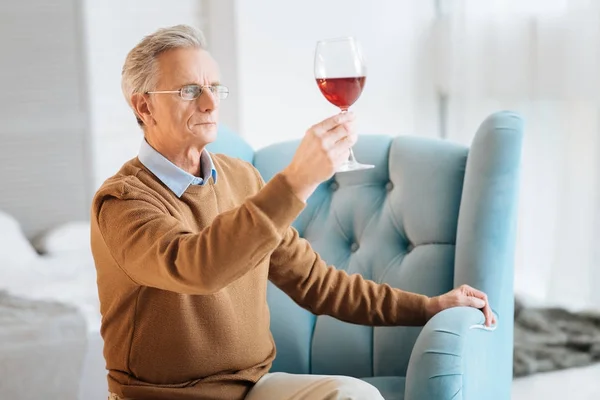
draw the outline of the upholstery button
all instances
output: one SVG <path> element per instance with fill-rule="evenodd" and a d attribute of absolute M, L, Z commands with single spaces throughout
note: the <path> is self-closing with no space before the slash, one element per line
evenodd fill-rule
<path fill-rule="evenodd" d="M 335 191 L 338 190 L 339 186 L 339 184 L 335 181 L 333 181 L 330 185 L 330 187 L 331 191 Z"/>
<path fill-rule="evenodd" d="M 390 180 L 385 186 L 385 187 L 388 192 L 392 190 L 394 187 L 393 183 Z"/>
<path fill-rule="evenodd" d="M 359 247 L 358 243 L 352 243 L 350 249 L 352 253 L 356 252 L 359 248 Z"/>

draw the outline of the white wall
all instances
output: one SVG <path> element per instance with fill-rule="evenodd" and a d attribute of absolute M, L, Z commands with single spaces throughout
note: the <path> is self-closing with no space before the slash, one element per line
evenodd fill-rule
<path fill-rule="evenodd" d="M 205 21 L 203 28 L 211 54 L 215 58 L 219 65 L 221 77 L 221 81 L 229 87 L 230 93 L 227 100 L 221 103 L 219 115 L 220 122 L 236 132 L 240 132 L 240 89 L 238 28 L 237 5 L 237 0 L 205 0 L 202 4 L 202 11 Z"/>
<path fill-rule="evenodd" d="M 433 2 L 419 2 L 408 0 L 393 1 L 331 0 L 280 1 L 274 0 L 237 0 L 237 28 L 239 75 L 239 121 L 240 131 L 254 147 L 261 147 L 278 141 L 301 137 L 311 125 L 337 112 L 336 108 L 327 102 L 318 90 L 313 74 L 313 62 L 315 43 L 322 38 L 353 35 L 361 42 L 367 60 L 368 70 L 366 85 L 362 96 L 352 108 L 357 113 L 359 133 L 397 134 L 416 133 L 426 135 L 437 135 L 435 90 L 431 79 L 426 78 L 429 63 L 422 63 L 422 58 L 428 50 L 424 45 L 426 28 L 434 17 Z M 218 21 L 211 21 L 211 25 L 216 31 Z"/>
<path fill-rule="evenodd" d="M 89 79 L 89 100 L 91 117 L 94 176 L 94 188 L 98 187 L 104 180 L 116 172 L 124 162 L 136 156 L 142 136 L 134 117 L 122 94 L 120 87 L 122 66 L 128 51 L 136 45 L 143 37 L 161 27 L 179 24 L 190 24 L 202 28 L 201 10 L 202 2 L 198 0 L 180 0 L 173 2 L 166 2 L 162 0 L 85 0 L 84 9 L 86 32 L 88 73 Z"/>
<path fill-rule="evenodd" d="M 24 0 L 0 3 L 0 46 L 2 50 L 0 65 L 0 178 L 3 189 L 0 196 L 0 210 L 7 212 L 18 219 L 26 234 L 31 237 L 58 224 L 71 220 L 88 217 L 89 179 L 86 162 L 89 135 L 86 103 L 85 72 L 83 68 L 80 5 L 76 0 L 63 0 L 50 3 L 42 0 Z"/>

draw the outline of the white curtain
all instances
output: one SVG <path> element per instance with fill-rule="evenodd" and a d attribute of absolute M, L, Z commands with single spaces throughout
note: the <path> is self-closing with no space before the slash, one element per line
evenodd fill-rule
<path fill-rule="evenodd" d="M 457 0 L 443 3 L 442 12 L 435 25 L 436 72 L 434 79 L 440 93 L 447 97 L 447 135 L 450 140 L 468 143 L 481 120 L 489 113 L 501 109 L 510 109 L 520 112 L 526 121 L 515 281 L 516 291 L 533 301 L 576 309 L 600 309 L 600 253 L 598 243 L 600 232 L 600 1 L 539 0 Z"/>

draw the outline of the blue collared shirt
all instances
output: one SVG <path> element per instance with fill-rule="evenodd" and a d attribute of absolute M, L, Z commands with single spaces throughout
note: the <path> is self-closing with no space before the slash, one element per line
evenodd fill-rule
<path fill-rule="evenodd" d="M 190 185 L 205 185 L 210 177 L 216 184 L 217 178 L 217 172 L 209 152 L 205 150 L 201 153 L 200 160 L 201 171 L 202 177 L 197 177 L 178 167 L 156 150 L 144 139 L 141 144 L 138 157 L 141 163 L 147 168 L 178 197 L 182 196 Z"/>

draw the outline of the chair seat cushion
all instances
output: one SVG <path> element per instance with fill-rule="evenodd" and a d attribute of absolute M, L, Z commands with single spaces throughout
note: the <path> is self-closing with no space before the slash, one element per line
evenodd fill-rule
<path fill-rule="evenodd" d="M 405 384 L 405 377 L 389 376 L 385 376 L 383 377 L 378 377 L 360 378 L 369 383 L 377 388 L 383 396 L 385 400 L 404 400 Z"/>

